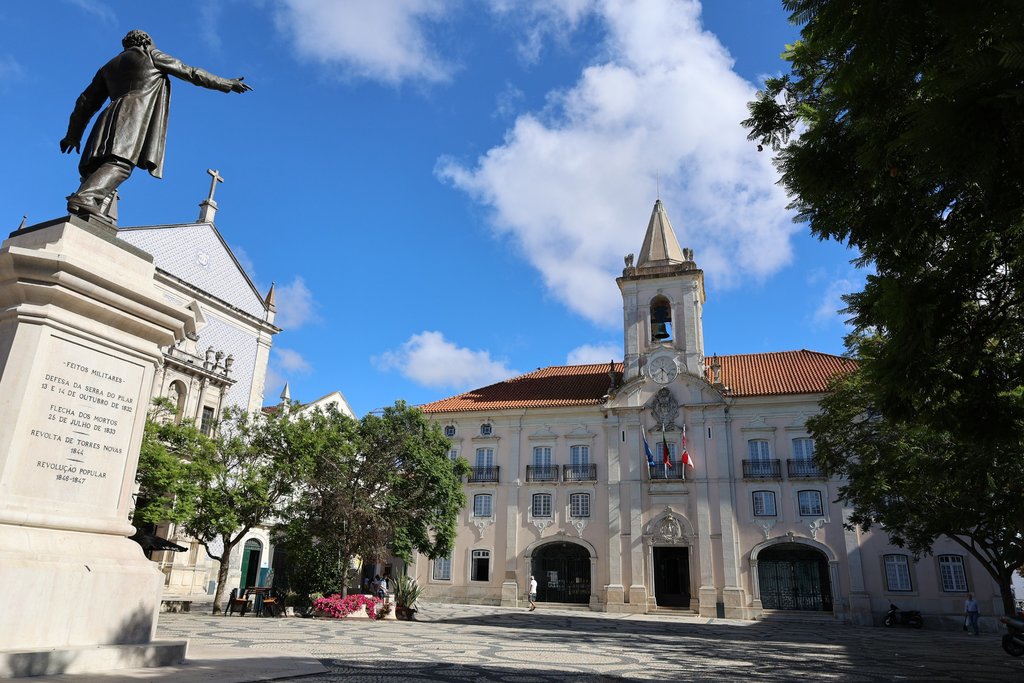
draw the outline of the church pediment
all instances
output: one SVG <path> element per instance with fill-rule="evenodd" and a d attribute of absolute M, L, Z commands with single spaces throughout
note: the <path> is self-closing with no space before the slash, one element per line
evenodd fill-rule
<path fill-rule="evenodd" d="M 266 317 L 266 306 L 248 276 L 214 226 L 206 223 L 133 228 L 123 228 L 118 231 L 118 238 L 151 254 L 157 268 L 247 313 L 261 319 Z"/>

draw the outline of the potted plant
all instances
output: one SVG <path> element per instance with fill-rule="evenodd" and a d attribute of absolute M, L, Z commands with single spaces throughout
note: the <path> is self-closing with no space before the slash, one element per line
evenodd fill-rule
<path fill-rule="evenodd" d="M 393 592 L 393 596 L 396 606 L 396 618 L 403 620 L 414 620 L 416 611 L 415 604 L 422 591 L 416 580 L 404 575 L 400 575 L 395 582 L 395 587 Z"/>

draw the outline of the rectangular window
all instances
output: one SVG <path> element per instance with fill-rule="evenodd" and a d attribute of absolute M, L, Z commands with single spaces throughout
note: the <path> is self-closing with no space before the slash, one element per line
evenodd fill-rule
<path fill-rule="evenodd" d="M 776 508 L 775 493 L 772 491 L 755 491 L 752 493 L 753 505 L 753 512 L 755 516 L 776 516 Z"/>
<path fill-rule="evenodd" d="M 471 581 L 489 581 L 489 568 L 490 552 L 487 550 L 472 550 Z"/>
<path fill-rule="evenodd" d="M 492 517 L 492 494 L 475 494 L 473 501 L 473 515 L 476 517 Z"/>
<path fill-rule="evenodd" d="M 821 493 L 815 490 L 806 490 L 798 492 L 798 499 L 799 515 L 804 516 L 819 516 L 823 515 L 823 511 Z"/>
<path fill-rule="evenodd" d="M 807 438 L 798 438 L 792 440 L 793 450 L 793 455 L 794 459 L 803 460 L 812 460 L 815 452 L 813 439 Z"/>
<path fill-rule="evenodd" d="M 589 518 L 590 514 L 590 493 L 575 493 L 570 495 L 570 516 L 574 518 Z"/>
<path fill-rule="evenodd" d="M 551 464 L 551 447 L 534 447 L 533 452 L 533 465 L 539 467 L 549 467 Z"/>
<path fill-rule="evenodd" d="M 543 493 L 532 495 L 532 516 L 544 518 L 552 516 L 552 497 L 550 494 Z"/>
<path fill-rule="evenodd" d="M 749 459 L 759 461 L 769 460 L 771 458 L 769 444 L 770 443 L 766 440 L 757 439 L 748 441 Z"/>
<path fill-rule="evenodd" d="M 478 448 L 476 451 L 476 467 L 494 467 L 494 448 Z"/>
<path fill-rule="evenodd" d="M 204 406 L 202 410 L 200 430 L 203 434 L 209 436 L 212 432 L 214 417 L 214 408 L 209 406 Z"/>
<path fill-rule="evenodd" d="M 453 461 L 458 459 L 458 450 L 453 448 L 449 452 L 449 459 Z"/>
<path fill-rule="evenodd" d="M 964 565 L 962 556 L 958 555 L 939 555 L 938 559 L 943 592 L 967 593 L 968 589 Z"/>
<path fill-rule="evenodd" d="M 589 446 L 583 445 L 576 445 L 571 447 L 570 452 L 570 465 L 582 465 L 589 464 Z"/>
<path fill-rule="evenodd" d="M 884 555 L 884 563 L 886 576 L 887 590 L 891 592 L 900 591 L 912 591 L 912 586 L 910 574 L 908 556 L 900 554 Z"/>
<path fill-rule="evenodd" d="M 432 579 L 440 581 L 451 581 L 451 557 L 441 557 L 433 560 L 433 566 Z"/>

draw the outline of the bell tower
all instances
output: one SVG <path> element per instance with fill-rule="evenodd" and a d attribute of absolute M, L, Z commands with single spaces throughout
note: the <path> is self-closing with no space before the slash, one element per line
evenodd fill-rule
<path fill-rule="evenodd" d="M 622 276 L 616 280 L 623 298 L 624 332 L 624 383 L 643 375 L 665 384 L 675 377 L 676 372 L 704 376 L 704 353 L 702 310 L 706 298 L 703 272 L 694 263 L 692 250 L 681 248 L 660 198 L 655 204 L 639 255 L 634 266 L 632 255 L 627 256 Z"/>

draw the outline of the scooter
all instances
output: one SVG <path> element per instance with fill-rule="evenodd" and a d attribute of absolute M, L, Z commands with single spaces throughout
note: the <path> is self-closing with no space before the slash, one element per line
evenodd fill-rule
<path fill-rule="evenodd" d="M 895 625 L 905 625 L 920 629 L 923 625 L 923 619 L 921 613 L 916 610 L 899 610 L 894 604 L 890 603 L 890 608 L 883 622 L 886 627 L 891 627 Z"/>
<path fill-rule="evenodd" d="M 1024 617 L 1024 613 L 1019 613 L 1014 617 L 1001 617 L 1000 621 L 1006 625 L 1008 633 L 1003 636 L 1001 643 L 1004 650 L 1012 656 L 1017 657 L 1024 655 Z"/>

